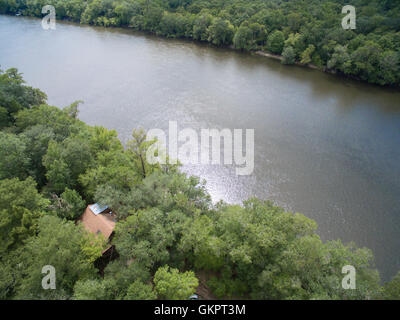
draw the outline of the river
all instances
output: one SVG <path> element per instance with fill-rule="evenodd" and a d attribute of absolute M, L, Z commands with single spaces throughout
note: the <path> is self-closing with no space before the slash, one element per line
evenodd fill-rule
<path fill-rule="evenodd" d="M 160 128 L 167 131 L 169 121 L 177 121 L 179 130 L 188 127 L 198 130 L 202 128 L 249 128 L 255 131 L 255 149 L 254 172 L 249 176 L 236 176 L 234 165 L 184 166 L 183 171 L 207 179 L 207 187 L 214 201 L 222 199 L 231 203 L 238 203 L 251 196 L 272 200 L 289 210 L 299 212 L 317 221 L 322 240 L 339 239 L 372 249 L 376 258 L 376 264 L 384 280 L 390 279 L 400 268 L 400 92 L 365 84 L 297 66 L 283 66 L 277 61 L 263 57 L 181 40 L 169 40 L 128 30 L 96 28 L 57 21 L 57 30 L 42 30 L 40 19 L 5 16 L 0 16 L 0 64 L 2 69 L 17 67 L 29 85 L 39 88 L 48 94 L 48 104 L 63 107 L 76 100 L 84 100 L 79 116 L 84 122 L 117 130 L 122 141 L 128 141 L 133 128 Z"/>

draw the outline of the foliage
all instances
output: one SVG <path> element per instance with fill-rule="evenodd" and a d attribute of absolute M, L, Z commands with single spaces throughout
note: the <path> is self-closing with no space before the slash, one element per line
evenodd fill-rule
<path fill-rule="evenodd" d="M 344 246 L 339 242 L 329 242 L 324 245 L 315 232 L 316 226 L 315 222 L 299 214 L 291 214 L 269 202 L 262 202 L 256 199 L 244 202 L 244 207 L 221 204 L 219 210 L 209 218 L 201 216 L 185 228 L 181 242 L 181 248 L 197 270 L 210 270 L 219 276 L 210 280 L 209 285 L 219 297 L 248 296 L 259 299 L 310 299 L 321 298 L 321 293 L 326 298 L 334 299 L 339 298 L 348 299 L 353 298 L 364 299 L 370 297 L 379 286 L 379 277 L 371 266 L 372 258 L 371 252 L 365 249 L 357 249 L 351 246 Z M 342 277 L 341 266 L 351 263 L 358 271 L 358 292 L 346 293 L 340 286 Z"/>
<path fill-rule="evenodd" d="M 87 280 L 79 280 L 75 283 L 74 287 L 74 291 L 73 300 L 106 300 L 107 296 L 106 288 L 104 282 L 99 279 L 91 279 Z"/>
<path fill-rule="evenodd" d="M 315 46 L 314 45 L 310 45 L 302 54 L 301 57 L 301 61 L 299 61 L 303 64 L 307 64 L 311 63 L 312 59 L 312 54 L 313 54 L 315 50 Z"/>
<path fill-rule="evenodd" d="M 30 177 L 23 181 L 17 178 L 0 180 L 0 237 L 2 244 L 0 251 L 1 254 L 22 244 L 23 241 L 36 233 L 37 225 L 37 221 L 49 203 L 36 191 L 36 182 Z"/>
<path fill-rule="evenodd" d="M 64 218 L 70 220 L 74 220 L 81 216 L 83 212 L 86 205 L 84 201 L 77 191 L 66 188 L 64 192 L 62 193 L 60 197 L 55 194 L 53 196 L 51 208 L 60 218 Z"/>
<path fill-rule="evenodd" d="M 73 189 L 78 187 L 79 185 L 78 179 L 80 175 L 85 173 L 88 168 L 90 168 L 94 160 L 87 135 L 89 135 L 88 131 L 83 131 L 76 135 L 72 135 L 61 142 L 50 141 L 47 151 L 43 158 L 43 163 L 47 171 L 46 176 L 48 182 L 46 190 L 59 194 L 63 192 L 66 187 Z"/>
<path fill-rule="evenodd" d="M 33 106 L 43 104 L 47 97 L 44 93 L 37 89 L 24 85 L 24 81 L 21 74 L 15 68 L 11 68 L 5 71 L 0 70 L 0 128 L 11 125 L 15 120 L 14 118 L 17 112 L 21 110 L 30 108 Z"/>
<path fill-rule="evenodd" d="M 23 272 L 24 276 L 18 292 L 17 297 L 22 298 L 49 299 L 62 296 L 68 298 L 72 296 L 75 283 L 79 280 L 84 280 L 96 277 L 96 271 L 93 265 L 93 256 L 87 254 L 82 248 L 95 245 L 85 236 L 84 231 L 72 222 L 66 221 L 53 216 L 45 216 L 40 220 L 39 227 L 39 233 L 37 237 L 30 238 L 26 243 L 21 259 L 24 270 Z M 56 290 L 43 290 L 41 286 L 43 276 L 41 272 L 42 267 L 48 265 L 53 265 L 56 271 Z"/>
<path fill-rule="evenodd" d="M 64 112 L 70 117 L 74 119 L 77 119 L 79 111 L 78 107 L 80 106 L 78 105 L 84 102 L 81 100 L 79 100 L 72 103 L 72 104 L 64 108 L 63 109 Z"/>
<path fill-rule="evenodd" d="M 170 268 L 168 266 L 164 266 L 159 268 L 155 274 L 154 279 L 155 286 L 155 290 L 157 294 L 160 299 L 177 300 L 185 300 L 189 298 L 195 291 L 198 285 L 198 281 L 193 272 L 189 271 L 182 273 L 180 273 L 178 269 Z"/>
<path fill-rule="evenodd" d="M 288 46 L 283 50 L 282 57 L 283 57 L 282 62 L 284 64 L 289 64 L 287 65 L 294 64 L 296 60 L 296 58 L 295 52 L 292 46 Z"/>
<path fill-rule="evenodd" d="M 220 18 L 215 18 L 210 25 L 207 30 L 208 30 L 208 41 L 218 46 L 231 44 L 234 34 L 234 28 L 228 20 L 224 20 Z"/>
<path fill-rule="evenodd" d="M 10 133 L 0 132 L 0 179 L 10 178 L 17 177 L 21 179 L 25 179 L 29 174 L 28 169 L 30 160 L 26 153 L 26 149 L 27 147 L 25 141 L 18 136 L 14 134 Z"/>
<path fill-rule="evenodd" d="M 273 32 L 268 36 L 267 45 L 267 49 L 273 53 L 277 54 L 281 54 L 282 51 L 284 46 L 284 42 L 285 40 L 283 32 L 277 30 Z"/>
<path fill-rule="evenodd" d="M 392 280 L 384 285 L 382 291 L 381 298 L 388 300 L 400 300 L 400 271 Z"/>
<path fill-rule="evenodd" d="M 37 125 L 28 128 L 20 134 L 20 139 L 25 143 L 24 154 L 23 159 L 28 162 L 27 170 L 30 174 L 37 182 L 39 187 L 43 187 L 47 182 L 45 177 L 46 169 L 43 165 L 43 156 L 46 154 L 48 147 L 50 141 L 55 139 L 55 134 L 52 128 L 42 125 Z"/>
<path fill-rule="evenodd" d="M 150 165 L 146 160 L 146 152 L 153 143 L 153 141 L 147 141 L 145 131 L 142 129 L 138 130 L 133 130 L 132 137 L 133 138 L 128 144 L 128 149 L 129 153 L 132 157 L 132 159 L 137 168 L 135 172 L 139 171 L 140 175 L 143 179 L 152 172 L 154 171 L 154 167 L 157 167 L 157 165 Z"/>
<path fill-rule="evenodd" d="M 155 300 L 157 297 L 153 290 L 153 289 L 152 285 L 143 283 L 143 282 L 136 280 L 135 282 L 131 284 L 128 288 L 127 293 L 124 299 L 127 300 Z"/>
<path fill-rule="evenodd" d="M 249 27 L 245 25 L 241 25 L 238 29 L 234 36 L 233 40 L 233 44 L 236 49 L 247 49 L 247 50 L 251 49 L 252 45 L 253 35 L 252 31 Z"/>

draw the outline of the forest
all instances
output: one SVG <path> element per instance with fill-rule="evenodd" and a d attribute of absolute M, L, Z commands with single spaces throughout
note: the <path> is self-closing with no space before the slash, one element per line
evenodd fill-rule
<path fill-rule="evenodd" d="M 205 181 L 181 172 L 178 164 L 149 164 L 144 156 L 147 149 L 156 141 L 147 141 L 144 129 L 133 130 L 132 138 L 125 147 L 121 144 L 116 131 L 97 126 L 89 126 L 78 119 L 80 100 L 63 108 L 47 105 L 45 93 L 26 84 L 16 68 L 0 71 L 0 237 L 0 299 L 121 299 L 132 300 L 157 299 L 186 299 L 196 291 L 201 281 L 215 298 L 274 299 L 400 299 L 400 273 L 382 286 L 371 249 L 357 247 L 354 243 L 344 244 L 339 240 L 323 242 L 318 235 L 316 222 L 299 213 L 288 212 L 269 201 L 254 198 L 244 201 L 242 205 L 231 205 L 223 202 L 213 203 L 205 188 Z M 87 232 L 78 220 L 87 205 L 95 202 L 108 205 L 117 215 L 115 235 L 111 241 L 119 255 L 101 267 L 97 264 L 107 244 L 103 236 Z M 53 265 L 56 271 L 56 290 L 42 289 L 42 266 Z M 356 268 L 356 289 L 346 290 L 342 288 L 342 268 L 345 264 Z"/>
<path fill-rule="evenodd" d="M 398 87 L 400 82 L 400 0 L 293 0 L 289 1 L 273 0 L 112 0 L 0 0 L 0 13 L 42 17 L 42 6 L 53 5 L 56 10 L 56 18 L 80 23 L 101 26 L 127 27 L 135 30 L 144 31 L 171 38 L 186 38 L 245 51 L 262 51 L 282 56 L 282 64 L 292 64 L 311 65 L 320 69 L 375 84 Z M 341 23 L 343 17 L 342 8 L 349 4 L 356 8 L 356 30 L 343 30 Z"/>

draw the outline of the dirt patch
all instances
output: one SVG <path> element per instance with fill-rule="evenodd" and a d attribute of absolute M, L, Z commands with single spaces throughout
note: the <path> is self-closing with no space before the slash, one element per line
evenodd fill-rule
<path fill-rule="evenodd" d="M 199 285 L 197 289 L 196 288 L 196 292 L 201 300 L 217 300 L 217 298 L 211 291 L 207 285 L 207 280 L 210 279 L 210 274 L 203 271 L 201 271 L 196 273 L 196 277 L 197 277 L 199 281 Z"/>

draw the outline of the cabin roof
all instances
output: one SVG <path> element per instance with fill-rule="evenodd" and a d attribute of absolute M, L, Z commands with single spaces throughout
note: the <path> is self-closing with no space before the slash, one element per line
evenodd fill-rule
<path fill-rule="evenodd" d="M 116 222 L 114 214 L 107 213 L 103 212 L 108 208 L 106 207 L 101 207 L 97 204 L 93 205 L 89 205 L 86 209 L 80 220 L 85 228 L 92 233 L 97 234 L 102 233 L 107 240 L 111 235 L 115 227 L 115 222 Z M 99 212 L 97 208 L 103 208 L 103 210 Z M 94 208 L 94 211 L 91 209 Z"/>
<path fill-rule="evenodd" d="M 97 203 L 90 205 L 89 206 L 90 210 L 96 215 L 97 215 L 102 212 L 106 210 L 107 208 L 108 210 L 108 206 L 103 206 Z"/>

